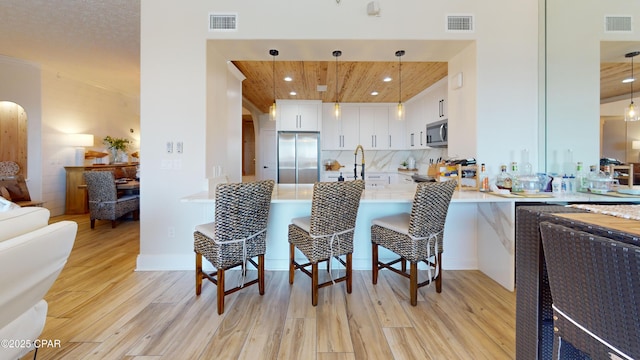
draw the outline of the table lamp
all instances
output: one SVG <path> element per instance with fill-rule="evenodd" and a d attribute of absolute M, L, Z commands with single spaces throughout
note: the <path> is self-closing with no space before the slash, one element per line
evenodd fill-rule
<path fill-rule="evenodd" d="M 85 158 L 85 147 L 94 145 L 94 136 L 91 134 L 69 134 L 69 145 L 74 146 L 76 151 L 75 156 L 75 166 L 83 166 Z"/>

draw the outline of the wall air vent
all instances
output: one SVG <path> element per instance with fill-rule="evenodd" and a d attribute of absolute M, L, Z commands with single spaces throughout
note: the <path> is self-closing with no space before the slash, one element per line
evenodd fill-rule
<path fill-rule="evenodd" d="M 474 25 L 474 15 L 448 15 L 446 23 L 446 32 L 475 32 Z"/>
<path fill-rule="evenodd" d="M 617 32 L 615 33 L 624 32 L 632 32 L 632 16 L 613 16 L 609 15 L 605 17 L 605 32 Z"/>
<path fill-rule="evenodd" d="M 209 13 L 209 31 L 237 31 L 237 14 L 229 13 Z"/>

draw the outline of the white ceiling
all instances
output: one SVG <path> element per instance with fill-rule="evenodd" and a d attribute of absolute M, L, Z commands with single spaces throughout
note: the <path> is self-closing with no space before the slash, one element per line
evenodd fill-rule
<path fill-rule="evenodd" d="M 43 70 L 49 70 L 61 76 L 76 79 L 137 98 L 139 97 L 140 57 L 140 0 L 0 0 L 0 55 L 26 60 L 40 65 Z"/>
<path fill-rule="evenodd" d="M 133 97 L 139 98 L 140 56 L 140 0 L 0 0 L 0 55 L 30 61 L 61 76 L 79 80 Z M 464 41 L 375 40 L 365 41 L 342 40 L 338 41 L 310 40 L 253 40 L 237 41 L 215 40 L 215 50 L 230 60 L 271 60 L 267 50 L 274 48 L 280 51 L 279 60 L 332 60 L 331 52 L 336 49 L 344 51 L 340 61 L 395 61 L 394 49 L 403 49 L 407 51 L 403 61 L 447 61 L 469 43 Z M 624 57 L 624 53 L 639 49 L 638 42 L 602 42 L 601 47 L 601 62 L 629 62 Z"/>

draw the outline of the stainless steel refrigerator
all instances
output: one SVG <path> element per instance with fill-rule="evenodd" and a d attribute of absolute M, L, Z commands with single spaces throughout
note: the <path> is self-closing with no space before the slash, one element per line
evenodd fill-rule
<path fill-rule="evenodd" d="M 319 132 L 278 132 L 278 183 L 287 184 L 311 184 L 319 181 L 320 161 Z"/>

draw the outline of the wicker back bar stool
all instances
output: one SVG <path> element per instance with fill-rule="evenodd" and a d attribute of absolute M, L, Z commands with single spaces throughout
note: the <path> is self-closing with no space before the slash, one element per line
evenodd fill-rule
<path fill-rule="evenodd" d="M 445 222 L 452 196 L 456 186 L 456 181 L 449 181 L 432 183 L 426 182 L 418 183 L 412 206 L 411 213 L 404 213 L 373 219 L 371 229 L 372 255 L 372 283 L 377 285 L 378 271 L 385 268 L 410 279 L 410 302 L 412 306 L 417 306 L 417 289 L 434 281 L 436 285 L 436 291 L 440 294 L 442 285 L 442 266 L 441 255 L 443 251 L 443 234 Z M 382 246 L 400 257 L 387 263 L 379 261 L 378 246 Z M 428 268 L 428 280 L 418 284 L 418 262 L 425 262 Z M 410 272 L 406 273 L 406 261 L 410 261 Z M 401 270 L 392 266 L 401 262 Z M 436 273 L 431 273 L 433 268 Z"/>
<path fill-rule="evenodd" d="M 260 296 L 264 294 L 264 256 L 266 248 L 266 232 L 274 180 L 243 183 L 221 183 L 216 186 L 214 222 L 196 226 L 194 233 L 194 247 L 196 263 L 196 295 L 200 295 L 202 286 L 202 279 L 206 278 L 217 285 L 217 310 L 219 315 L 224 312 L 224 297 L 245 287 L 258 283 Z M 239 285 L 225 291 L 225 271 L 239 266 L 243 267 Z M 258 269 L 257 280 L 245 281 L 247 261 Z M 202 268 L 202 255 L 217 269 L 212 273 L 204 272 Z M 253 260 L 254 256 L 258 258 L 258 264 Z"/>
<path fill-rule="evenodd" d="M 634 245 L 544 221 L 540 224 L 540 228 L 553 304 L 554 329 L 553 352 L 553 359 L 640 359 L 640 246 Z"/>
<path fill-rule="evenodd" d="M 295 270 L 299 269 L 312 278 L 312 305 L 316 306 L 318 302 L 318 289 L 339 282 L 346 281 L 347 294 L 352 292 L 352 265 L 353 239 L 358 209 L 364 185 L 363 180 L 355 180 L 346 182 L 319 182 L 314 184 L 311 209 L 311 213 L 309 217 L 294 218 L 288 228 L 288 239 L 290 246 L 289 282 L 293 285 Z M 331 262 L 334 257 L 346 268 L 345 276 L 319 283 L 318 276 L 318 263 L 326 261 L 331 276 Z M 302 264 L 295 261 L 295 247 L 302 252 L 309 262 Z M 346 255 L 346 261 L 339 257 Z M 306 268 L 310 266 L 311 272 Z"/>

